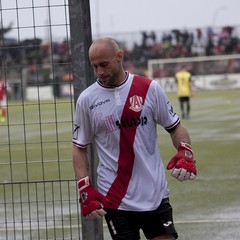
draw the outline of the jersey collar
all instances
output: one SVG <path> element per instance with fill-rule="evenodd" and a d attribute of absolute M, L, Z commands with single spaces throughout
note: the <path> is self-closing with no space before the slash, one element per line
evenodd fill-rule
<path fill-rule="evenodd" d="M 129 76 L 129 72 L 126 71 L 125 74 L 125 78 L 123 82 L 122 82 L 117 86 L 109 86 L 103 85 L 99 79 L 98 77 L 97 82 L 101 87 L 102 87 L 110 89 L 114 89 L 114 88 L 122 86 L 127 80 Z"/>

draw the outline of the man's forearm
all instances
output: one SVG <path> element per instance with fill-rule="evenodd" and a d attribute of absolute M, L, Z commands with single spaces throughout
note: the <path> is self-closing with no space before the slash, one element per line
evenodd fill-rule
<path fill-rule="evenodd" d="M 87 148 L 78 148 L 77 146 L 73 145 L 72 153 L 73 163 L 73 167 L 75 174 L 76 178 L 79 179 L 83 178 L 84 177 L 88 176 L 89 172 L 88 173 L 89 168 L 88 159 Z"/>
<path fill-rule="evenodd" d="M 185 142 L 186 143 L 191 144 L 191 142 L 189 134 L 186 128 L 181 123 L 174 129 L 175 130 L 170 133 L 173 144 L 175 147 L 177 149 L 181 142 Z"/>

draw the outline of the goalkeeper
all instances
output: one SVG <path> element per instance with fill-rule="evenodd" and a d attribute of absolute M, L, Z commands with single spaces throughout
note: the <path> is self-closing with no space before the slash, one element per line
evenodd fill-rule
<path fill-rule="evenodd" d="M 190 99 L 192 95 L 192 86 L 191 73 L 186 70 L 186 66 L 183 65 L 181 68 L 182 69 L 175 74 L 175 81 L 177 84 L 178 97 L 182 114 L 182 118 L 184 118 L 189 119 L 190 115 Z"/>
<path fill-rule="evenodd" d="M 96 82 L 83 91 L 77 100 L 74 120 L 73 143 L 73 166 L 78 182 L 78 188 L 80 196 L 81 212 L 87 218 L 100 218 L 105 217 L 112 239 L 116 240 L 120 239 L 135 240 L 140 239 L 140 230 L 142 230 L 147 239 L 155 240 L 160 239 L 170 240 L 177 239 L 178 235 L 173 223 L 172 208 L 169 201 L 169 192 L 164 168 L 159 149 L 157 135 L 157 124 L 161 125 L 169 133 L 177 153 L 168 163 L 167 169 L 171 171 L 172 176 L 180 181 L 193 180 L 196 176 L 196 169 L 188 131 L 181 123 L 160 85 L 153 80 L 126 72 L 123 67 L 123 53 L 113 38 L 97 38 L 89 48 L 89 58 L 97 76 Z M 95 140 L 99 160 L 97 188 L 92 185 L 89 176 L 89 171 L 87 147 Z"/>

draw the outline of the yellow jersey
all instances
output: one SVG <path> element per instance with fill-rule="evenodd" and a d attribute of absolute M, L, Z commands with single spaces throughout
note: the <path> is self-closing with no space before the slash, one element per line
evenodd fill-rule
<path fill-rule="evenodd" d="M 178 86 L 178 96 L 181 97 L 190 97 L 191 95 L 191 75 L 188 71 L 182 70 L 178 72 L 177 72 L 175 76 L 176 81 Z"/>

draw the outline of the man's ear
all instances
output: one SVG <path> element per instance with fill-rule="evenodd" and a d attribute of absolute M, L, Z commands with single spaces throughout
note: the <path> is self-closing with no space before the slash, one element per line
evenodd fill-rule
<path fill-rule="evenodd" d="M 123 52 L 120 50 L 119 50 L 116 55 L 116 58 L 118 62 L 121 62 L 123 58 Z"/>

